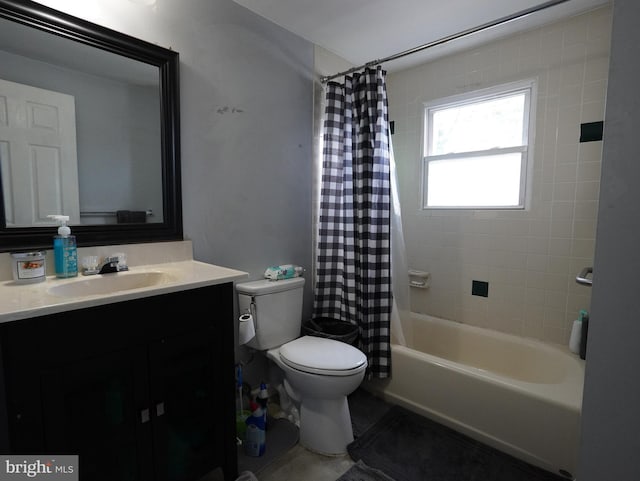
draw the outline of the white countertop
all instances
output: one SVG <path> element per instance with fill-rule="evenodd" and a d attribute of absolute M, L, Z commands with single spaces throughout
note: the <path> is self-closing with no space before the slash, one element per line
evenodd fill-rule
<path fill-rule="evenodd" d="M 225 283 L 248 278 L 248 273 L 241 271 L 193 260 L 180 260 L 180 261 L 129 267 L 129 271 L 100 275 L 86 276 L 80 275 L 67 279 L 61 279 L 48 275 L 45 281 L 33 284 L 17 284 L 14 280 L 0 281 L 0 323 L 106 304 Z M 82 282 L 91 282 L 92 278 L 112 276 L 125 276 L 141 272 L 160 272 L 164 274 L 160 283 L 150 286 L 112 292 L 105 294 L 65 297 L 57 296 L 48 291 L 54 286 Z"/>

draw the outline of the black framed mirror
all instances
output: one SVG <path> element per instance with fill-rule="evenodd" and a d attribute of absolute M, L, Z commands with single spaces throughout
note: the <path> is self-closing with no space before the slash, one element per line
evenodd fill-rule
<path fill-rule="evenodd" d="M 0 252 L 28 249 L 49 249 L 56 229 L 46 214 L 71 214 L 71 228 L 79 246 L 105 245 L 183 240 L 181 193 L 179 103 L 179 53 L 72 16 L 28 0 L 0 0 L 0 66 L 0 128 L 0 160 L 3 194 L 0 198 Z M 15 87 L 21 100 L 23 87 L 39 96 L 41 90 L 71 98 L 75 119 L 69 124 L 75 127 L 76 170 L 63 170 L 60 149 L 43 149 L 40 140 L 36 150 L 30 144 L 23 160 L 2 132 L 2 122 L 9 123 L 12 109 L 2 95 L 3 85 L 10 91 Z M 52 118 L 45 109 L 41 109 L 25 116 L 45 124 Z M 23 181 L 26 174 L 18 175 L 16 165 L 27 165 L 28 181 Z M 65 203 L 76 195 L 77 201 L 71 208 Z M 19 210 L 26 212 L 25 220 L 20 220 Z M 118 104 L 129 110 L 115 111 Z M 25 70 L 17 66 L 25 63 L 29 65 Z M 53 71 L 39 70 L 45 65 Z M 72 195 L 76 182 L 78 191 Z"/>

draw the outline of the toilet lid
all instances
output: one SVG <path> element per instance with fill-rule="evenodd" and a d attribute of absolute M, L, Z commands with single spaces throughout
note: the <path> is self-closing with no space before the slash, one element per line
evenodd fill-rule
<path fill-rule="evenodd" d="M 345 376 L 354 374 L 365 369 L 367 365 L 367 360 L 365 354 L 355 347 L 340 341 L 312 336 L 304 336 L 287 343 L 279 349 L 281 360 L 292 368 L 315 374 Z"/>

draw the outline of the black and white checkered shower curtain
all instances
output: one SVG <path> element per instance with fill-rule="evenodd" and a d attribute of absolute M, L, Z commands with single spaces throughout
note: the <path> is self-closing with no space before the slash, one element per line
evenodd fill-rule
<path fill-rule="evenodd" d="M 391 211 L 389 133 L 385 72 L 379 67 L 346 78 L 343 84 L 329 82 L 326 87 L 323 158 L 318 237 L 314 317 L 329 317 L 359 325 L 360 340 L 359 348 L 367 355 L 369 365 L 366 377 L 389 377 L 391 372 L 390 337 L 390 321 L 392 305 L 390 250 L 390 219 Z"/>

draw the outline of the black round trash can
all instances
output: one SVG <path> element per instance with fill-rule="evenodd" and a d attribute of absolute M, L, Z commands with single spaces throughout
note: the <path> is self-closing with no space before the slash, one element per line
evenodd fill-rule
<path fill-rule="evenodd" d="M 302 330 L 304 335 L 308 335 L 332 339 L 347 343 L 355 346 L 357 344 L 358 332 L 358 327 L 348 322 L 329 318 L 314 318 L 303 323 Z"/>

